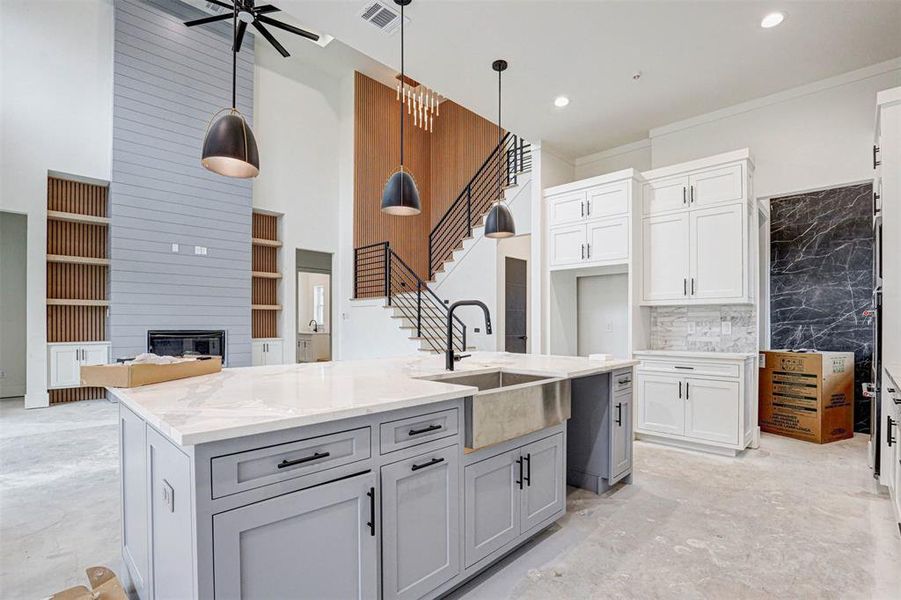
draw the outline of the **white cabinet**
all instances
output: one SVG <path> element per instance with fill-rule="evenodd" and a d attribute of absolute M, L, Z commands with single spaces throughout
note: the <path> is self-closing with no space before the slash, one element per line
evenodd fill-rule
<path fill-rule="evenodd" d="M 586 230 L 585 225 L 576 225 L 553 228 L 549 231 L 550 266 L 565 266 L 582 263 L 585 259 L 585 252 Z"/>
<path fill-rule="evenodd" d="M 690 269 L 689 228 L 689 216 L 685 213 L 680 213 L 647 218 L 643 220 L 642 227 L 643 250 L 642 257 L 642 276 L 644 301 L 681 299 L 685 300 L 688 296 L 688 273 Z"/>
<path fill-rule="evenodd" d="M 688 204 L 688 191 L 689 179 L 687 175 L 678 175 L 671 177 L 666 177 L 650 181 L 643 186 L 642 193 L 643 215 L 655 215 L 685 209 Z"/>
<path fill-rule="evenodd" d="M 595 263 L 624 262 L 629 259 L 629 217 L 616 217 L 590 222 L 586 227 L 586 254 L 587 262 Z"/>
<path fill-rule="evenodd" d="M 103 364 L 109 363 L 110 346 L 109 342 L 85 342 L 83 343 L 48 343 L 48 385 L 49 389 L 72 387 L 79 387 L 81 383 L 80 376 L 80 366 Z"/>
<path fill-rule="evenodd" d="M 566 193 L 555 197 L 549 200 L 548 207 L 548 217 L 550 226 L 555 226 L 583 221 L 586 216 L 586 194 L 584 190 L 571 193 Z"/>
<path fill-rule="evenodd" d="M 630 211 L 630 182 L 622 181 L 613 184 L 594 187 L 587 190 L 586 195 L 586 217 L 593 219 L 622 215 L 628 215 Z"/>
<path fill-rule="evenodd" d="M 754 355 L 722 355 L 715 353 L 691 353 L 643 351 L 634 354 L 642 362 L 637 370 L 636 419 L 635 431 L 641 438 L 732 454 L 756 443 L 758 432 L 756 424 L 757 407 L 756 362 Z"/>
<path fill-rule="evenodd" d="M 744 217 L 744 206 L 740 203 L 706 209 L 690 211 L 689 240 L 689 296 L 693 299 L 706 300 L 743 299 L 745 295 L 744 288 L 746 257 L 746 245 L 743 240 L 745 230 Z"/>
<path fill-rule="evenodd" d="M 690 175 L 688 180 L 689 186 L 688 200 L 691 207 L 707 207 L 713 205 L 740 201 L 744 199 L 744 189 L 743 164 L 738 163 L 719 168 L 707 169 Z"/>
<path fill-rule="evenodd" d="M 256 339 L 252 340 L 252 366 L 278 365 L 283 363 L 283 344 L 282 339 Z"/>
<path fill-rule="evenodd" d="M 624 474 L 631 471 L 632 461 L 632 443 L 633 439 L 632 430 L 631 391 L 615 395 L 612 402 L 613 416 L 611 423 L 611 436 L 610 481 L 615 482 L 620 480 Z"/>

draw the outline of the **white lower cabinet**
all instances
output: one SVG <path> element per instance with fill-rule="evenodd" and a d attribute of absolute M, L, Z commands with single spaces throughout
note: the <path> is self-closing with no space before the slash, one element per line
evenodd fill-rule
<path fill-rule="evenodd" d="M 702 449 L 706 446 L 716 449 L 739 451 L 755 442 L 757 435 L 757 397 L 755 355 L 732 355 L 728 358 L 717 359 L 715 353 L 710 353 L 708 359 L 698 358 L 702 353 L 686 353 L 691 357 L 682 359 L 675 353 L 670 358 L 659 352 L 635 352 L 636 357 L 643 361 L 637 371 L 636 420 L 635 431 L 642 438 L 679 443 Z"/>
<path fill-rule="evenodd" d="M 523 446 L 519 448 L 469 465 L 464 468 L 464 512 L 465 516 L 464 547 L 465 562 L 468 567 L 487 557 L 527 532 L 565 509 L 565 442 L 562 432 Z"/>
<path fill-rule="evenodd" d="M 104 364 L 109 363 L 110 347 L 110 342 L 86 342 L 82 343 L 48 343 L 48 385 L 49 389 L 72 387 L 79 387 L 81 383 L 80 374 L 81 366 Z"/>
<path fill-rule="evenodd" d="M 254 339 L 252 342 L 252 366 L 278 365 L 283 363 L 283 343 L 281 339 Z"/>
<path fill-rule="evenodd" d="M 375 512 L 376 476 L 370 473 L 287 494 L 215 515 L 213 519 L 214 579 L 216 600 L 236 598 L 244 599 L 299 598 L 309 599 L 336 598 L 378 598 L 378 574 L 377 538 L 370 524 Z"/>
<path fill-rule="evenodd" d="M 413 599 L 420 598 L 457 575 L 461 571 L 459 545 L 460 514 L 459 485 L 459 446 L 456 445 L 381 467 L 382 515 L 383 599 Z"/>

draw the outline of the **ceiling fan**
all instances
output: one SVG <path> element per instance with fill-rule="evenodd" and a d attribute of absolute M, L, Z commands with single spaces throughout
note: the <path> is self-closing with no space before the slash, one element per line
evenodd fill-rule
<path fill-rule="evenodd" d="M 319 35 L 304 30 L 271 18 L 266 14 L 281 11 L 276 6 L 269 4 L 255 6 L 255 0 L 235 0 L 231 3 L 215 0 L 205 0 L 211 4 L 217 5 L 229 10 L 227 14 L 212 16 L 185 22 L 186 26 L 190 27 L 237 18 L 237 33 L 235 37 L 233 50 L 239 53 L 248 23 L 252 26 L 284 57 L 290 57 L 289 53 L 263 24 L 269 25 L 309 39 L 315 42 L 319 40 Z"/>

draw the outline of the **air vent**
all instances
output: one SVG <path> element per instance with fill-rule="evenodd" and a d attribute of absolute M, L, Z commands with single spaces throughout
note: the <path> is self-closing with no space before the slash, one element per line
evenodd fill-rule
<path fill-rule="evenodd" d="M 360 17 L 386 34 L 392 34 L 399 26 L 399 12 L 380 1 L 372 1 L 366 3 L 360 14 Z M 406 23 L 409 23 L 409 17 L 405 17 Z"/>

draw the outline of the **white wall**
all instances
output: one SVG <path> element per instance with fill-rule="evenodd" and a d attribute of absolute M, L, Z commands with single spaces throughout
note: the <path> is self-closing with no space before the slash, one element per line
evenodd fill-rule
<path fill-rule="evenodd" d="M 0 81 L 3 89 L 0 95 L 0 209 L 28 214 L 27 301 L 27 407 L 47 406 L 48 402 L 46 387 L 46 181 L 49 170 L 108 181 L 111 175 L 112 129 L 112 103 L 113 11 L 112 0 L 43 0 L 39 2 L 0 1 Z"/>
<path fill-rule="evenodd" d="M 422 355 L 419 351 L 420 343 L 410 339 L 410 330 L 400 329 L 399 319 L 389 318 L 394 313 L 386 308 L 384 298 L 367 300 L 347 300 L 345 308 L 347 317 L 341 330 L 341 356 L 334 359 L 349 360 L 385 357 Z"/>
<path fill-rule="evenodd" d="M 26 388 L 26 280 L 27 242 L 26 237 L 27 219 L 26 215 L 0 211 L 0 398 L 24 396 Z"/>
<path fill-rule="evenodd" d="M 628 318 L 629 306 L 629 277 L 627 273 L 609 275 L 582 277 L 577 279 L 577 300 L 578 354 L 583 357 L 593 353 L 609 353 L 618 358 L 625 358 L 629 356 L 629 339 L 630 335 Z"/>
<path fill-rule="evenodd" d="M 580 180 L 621 170 L 631 168 L 641 171 L 652 169 L 651 144 L 650 139 L 644 139 L 637 142 L 620 146 L 609 150 L 577 158 L 574 165 L 574 180 Z"/>

